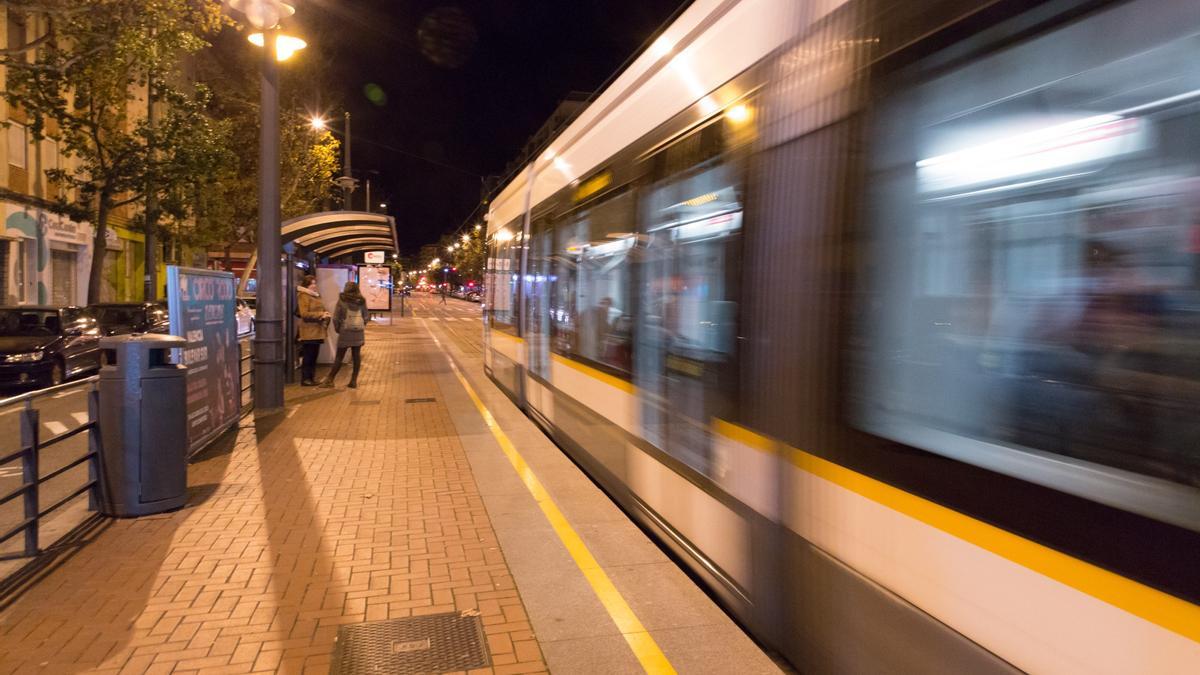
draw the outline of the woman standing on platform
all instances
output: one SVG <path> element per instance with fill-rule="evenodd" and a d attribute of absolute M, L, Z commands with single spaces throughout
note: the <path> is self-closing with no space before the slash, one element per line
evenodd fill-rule
<path fill-rule="evenodd" d="M 315 386 L 315 369 L 320 347 L 325 339 L 330 315 L 323 306 L 317 288 L 315 276 L 306 275 L 297 291 L 297 312 L 301 320 L 298 329 L 298 339 L 301 346 L 302 364 L 301 369 L 302 377 L 301 386 Z"/>
<path fill-rule="evenodd" d="M 369 313 L 366 307 L 366 302 L 356 282 L 350 281 L 345 284 L 333 316 L 335 330 L 338 334 L 335 362 L 327 379 L 321 385 L 325 387 L 332 387 L 340 369 L 347 350 L 351 352 L 353 369 L 348 388 L 356 388 L 361 364 L 361 349 L 365 339 L 365 326 L 369 319 Z"/>

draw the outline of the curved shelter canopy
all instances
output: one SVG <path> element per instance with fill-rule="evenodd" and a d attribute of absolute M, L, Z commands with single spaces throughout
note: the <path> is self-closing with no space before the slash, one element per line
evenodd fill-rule
<path fill-rule="evenodd" d="M 376 250 L 398 252 L 398 244 L 394 218 L 383 214 L 352 211 L 329 211 L 309 214 L 285 221 L 282 225 L 282 241 L 285 246 L 290 243 L 302 246 L 322 257 L 333 258 L 361 251 Z"/>

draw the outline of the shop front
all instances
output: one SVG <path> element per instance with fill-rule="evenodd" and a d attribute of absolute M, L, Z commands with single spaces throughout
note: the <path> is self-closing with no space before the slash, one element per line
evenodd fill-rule
<path fill-rule="evenodd" d="M 103 302 L 128 302 L 141 300 L 145 294 L 143 281 L 145 252 L 143 234 L 120 226 L 110 226 L 106 232 L 106 246 L 102 286 L 100 296 Z"/>
<path fill-rule="evenodd" d="M 59 306 L 86 304 L 88 277 L 91 262 L 93 226 L 38 208 L 9 202 L 4 205 L 4 227 L 0 235 L 0 272 L 4 279 L 4 304 L 47 304 Z"/>

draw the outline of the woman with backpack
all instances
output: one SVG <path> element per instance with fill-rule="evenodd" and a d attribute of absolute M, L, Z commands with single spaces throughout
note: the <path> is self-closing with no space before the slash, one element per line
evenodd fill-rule
<path fill-rule="evenodd" d="M 351 281 L 346 283 L 341 294 L 333 316 L 334 328 L 338 335 L 335 358 L 333 367 L 326 380 L 322 383 L 322 387 L 332 387 L 343 362 L 347 349 L 351 352 L 353 369 L 348 388 L 356 388 L 361 364 L 361 349 L 365 339 L 365 326 L 369 319 L 369 313 L 366 307 L 366 302 L 356 282 Z"/>

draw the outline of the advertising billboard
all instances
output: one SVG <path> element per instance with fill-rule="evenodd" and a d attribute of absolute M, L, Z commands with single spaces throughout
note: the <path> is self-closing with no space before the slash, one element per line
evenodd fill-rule
<path fill-rule="evenodd" d="M 370 264 L 383 264 L 385 261 L 385 251 L 368 251 L 364 253 L 364 262 Z"/>
<path fill-rule="evenodd" d="M 392 285 L 390 268 L 379 266 L 359 266 L 358 270 L 360 290 L 366 300 L 367 309 L 371 311 L 389 311 L 391 307 L 391 290 Z"/>
<path fill-rule="evenodd" d="M 196 452 L 235 423 L 241 413 L 241 398 L 235 298 L 236 280 L 232 273 L 210 270 L 167 266 L 170 333 L 186 338 L 189 344 L 181 352 L 178 362 L 187 366 L 187 421 L 189 454 Z"/>

